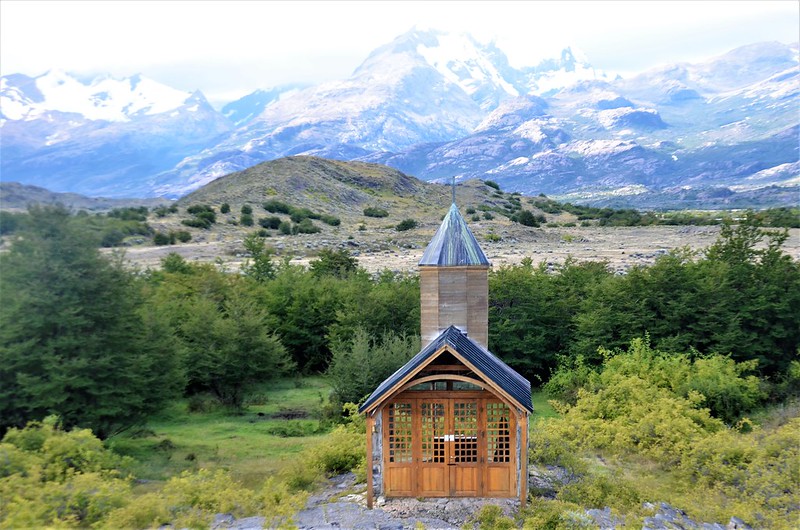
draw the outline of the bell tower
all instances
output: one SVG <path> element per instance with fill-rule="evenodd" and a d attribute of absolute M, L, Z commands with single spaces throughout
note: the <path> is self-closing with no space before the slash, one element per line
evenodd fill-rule
<path fill-rule="evenodd" d="M 419 263 L 421 303 L 421 336 L 423 346 L 428 344 L 450 326 L 454 325 L 483 347 L 488 349 L 488 271 L 491 265 L 459 211 L 454 200 L 445 218 L 426 249 Z"/>

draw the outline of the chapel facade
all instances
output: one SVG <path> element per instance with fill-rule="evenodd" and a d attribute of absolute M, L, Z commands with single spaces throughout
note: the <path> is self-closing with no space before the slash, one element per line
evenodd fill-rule
<path fill-rule="evenodd" d="M 454 202 L 420 260 L 421 332 L 423 348 L 417 355 L 378 386 L 359 410 L 366 414 L 368 471 L 367 503 L 371 507 L 375 496 L 401 497 L 518 497 L 524 503 L 527 493 L 527 457 L 529 416 L 532 410 L 530 383 L 488 350 L 488 271 L 491 265 Z"/>

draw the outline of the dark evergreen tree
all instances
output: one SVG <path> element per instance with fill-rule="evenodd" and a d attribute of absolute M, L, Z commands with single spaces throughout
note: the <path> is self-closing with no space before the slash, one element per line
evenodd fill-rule
<path fill-rule="evenodd" d="M 54 414 L 59 415 L 65 427 L 90 427 L 99 437 L 106 437 L 135 424 L 157 409 L 181 387 L 172 335 L 157 319 L 150 318 L 142 301 L 141 290 L 135 277 L 124 270 L 119 260 L 104 258 L 96 249 L 97 241 L 78 229 L 67 210 L 62 207 L 33 207 L 26 230 L 7 253 L 0 255 L 0 425 L 0 431 Z"/>

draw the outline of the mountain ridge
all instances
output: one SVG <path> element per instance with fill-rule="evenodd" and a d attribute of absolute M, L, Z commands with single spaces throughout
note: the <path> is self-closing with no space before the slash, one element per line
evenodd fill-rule
<path fill-rule="evenodd" d="M 198 91 L 170 112 L 152 113 L 158 106 L 132 106 L 126 122 L 104 123 L 48 110 L 44 120 L 2 120 L 3 177 L 64 191 L 76 190 L 93 193 L 181 196 L 217 178 L 267 160 L 296 155 L 385 163 L 428 180 L 447 177 L 494 179 L 507 189 L 532 193 L 573 193 L 595 190 L 599 195 L 642 184 L 656 197 L 665 186 L 750 188 L 794 185 L 798 175 L 791 169 L 798 158 L 790 133 L 797 124 L 796 107 L 800 95 L 796 44 L 756 43 L 697 64 L 678 63 L 649 70 L 629 79 L 610 79 L 592 68 L 581 52 L 566 48 L 559 57 L 515 70 L 494 43 L 482 44 L 467 35 L 413 30 L 374 50 L 349 78 L 308 87 L 290 85 L 257 91 L 215 112 Z M 23 77 L 12 75 L 3 77 L 4 102 L 27 91 L 28 100 L 42 99 Z M 145 81 L 128 79 L 131 88 Z M 100 164 L 91 160 L 99 152 Z"/>

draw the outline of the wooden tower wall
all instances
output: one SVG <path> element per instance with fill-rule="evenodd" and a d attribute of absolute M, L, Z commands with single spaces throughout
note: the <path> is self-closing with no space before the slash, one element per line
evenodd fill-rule
<path fill-rule="evenodd" d="M 421 334 L 423 346 L 428 344 L 450 325 L 454 325 L 469 335 L 475 342 L 488 349 L 488 266 L 452 266 L 444 267 L 420 266 L 421 320 Z"/>

